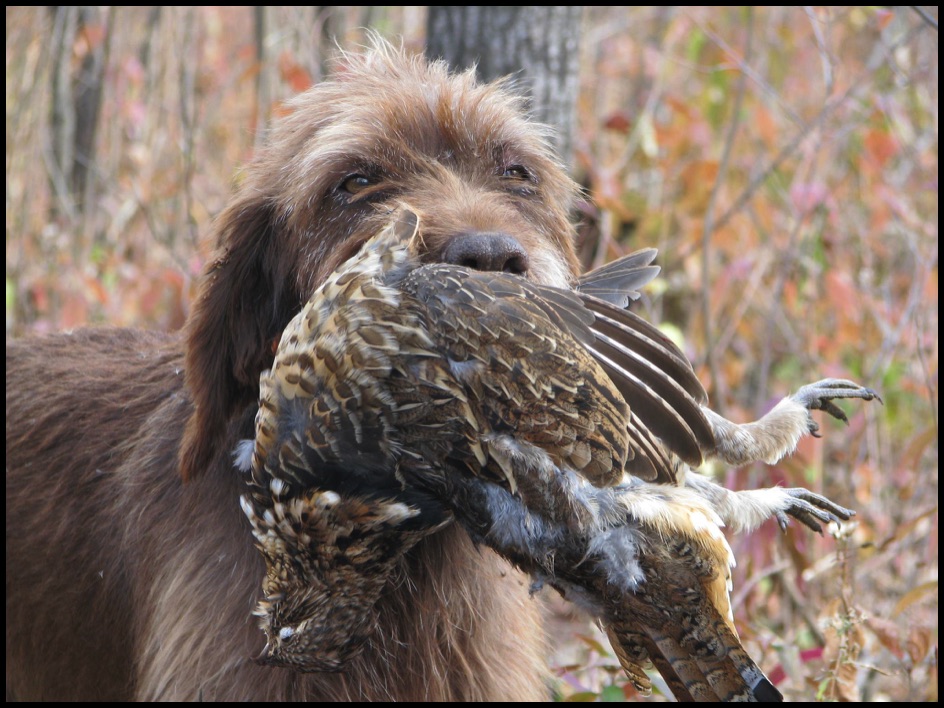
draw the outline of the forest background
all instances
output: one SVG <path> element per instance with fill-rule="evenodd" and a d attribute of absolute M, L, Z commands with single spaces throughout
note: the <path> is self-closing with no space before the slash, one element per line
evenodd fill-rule
<path fill-rule="evenodd" d="M 880 390 L 886 405 L 847 405 L 849 428 L 825 420 L 822 439 L 806 439 L 796 455 L 779 465 L 718 471 L 727 487 L 808 486 L 859 512 L 854 521 L 821 537 L 793 527 L 783 536 L 774 522 L 732 542 L 739 559 L 734 590 L 737 622 L 748 648 L 790 699 L 937 700 L 938 580 L 938 8 L 587 8 L 583 16 L 573 174 L 586 188 L 580 249 L 588 268 L 643 246 L 657 246 L 663 275 L 648 291 L 640 310 L 682 343 L 711 393 L 713 405 L 735 420 L 752 420 L 797 386 L 828 375 L 851 378 Z M 88 8 L 70 32 L 49 8 L 6 7 L 6 337 L 95 324 L 178 330 L 186 319 L 208 248 L 209 226 L 283 101 L 326 76 L 335 50 L 364 44 L 366 27 L 422 52 L 426 28 L 424 7 L 244 8 Z M 606 644 L 584 615 L 549 596 L 556 695 L 565 700 L 636 698 Z M 70 116 L 93 126 L 91 156 L 79 169 L 63 170 Z M 63 87 L 87 70 L 97 92 L 84 117 Z"/>

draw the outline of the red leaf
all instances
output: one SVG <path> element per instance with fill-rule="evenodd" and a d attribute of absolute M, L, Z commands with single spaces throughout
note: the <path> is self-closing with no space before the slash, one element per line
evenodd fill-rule
<path fill-rule="evenodd" d="M 632 124 L 628 115 L 622 111 L 616 111 L 603 121 L 603 125 L 606 129 L 623 134 L 627 134 L 631 131 Z"/>

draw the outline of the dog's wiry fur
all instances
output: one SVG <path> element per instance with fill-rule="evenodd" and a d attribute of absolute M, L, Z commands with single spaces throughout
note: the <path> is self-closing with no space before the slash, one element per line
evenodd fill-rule
<path fill-rule="evenodd" d="M 568 213 L 575 189 L 547 148 L 540 130 L 523 118 L 517 101 L 501 86 L 477 84 L 471 74 L 449 75 L 446 69 L 381 45 L 363 55 L 346 57 L 336 79 L 299 96 L 242 177 L 235 195 L 215 224 L 216 249 L 183 337 L 116 329 L 87 330 L 7 343 L 7 696 L 22 699 L 523 699 L 543 697 L 545 671 L 539 611 L 522 576 L 489 551 L 475 548 L 456 527 L 423 541 L 405 560 L 395 583 L 381 600 L 381 632 L 344 673 L 302 675 L 253 663 L 265 641 L 252 616 L 264 568 L 238 504 L 240 490 L 230 457 L 238 438 L 251 437 L 259 374 L 272 363 L 272 343 L 322 279 L 372 235 L 402 200 L 422 214 L 428 260 L 440 260 L 451 239 L 468 232 L 512 233 L 527 252 L 529 278 L 565 286 L 577 268 Z"/>

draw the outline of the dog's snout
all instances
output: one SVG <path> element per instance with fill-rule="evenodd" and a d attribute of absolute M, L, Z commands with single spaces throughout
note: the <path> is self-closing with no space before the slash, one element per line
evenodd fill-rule
<path fill-rule="evenodd" d="M 472 232 L 457 235 L 450 240 L 443 252 L 442 259 L 445 263 L 464 266 L 483 271 L 496 271 L 523 275 L 527 272 L 529 265 L 528 253 L 518 240 L 505 233 L 494 233 Z"/>

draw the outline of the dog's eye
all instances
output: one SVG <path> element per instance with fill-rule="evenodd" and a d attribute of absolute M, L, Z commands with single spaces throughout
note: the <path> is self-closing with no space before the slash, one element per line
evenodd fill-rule
<path fill-rule="evenodd" d="M 374 185 L 377 181 L 362 174 L 353 174 L 345 178 L 341 185 L 341 189 L 351 195 L 355 195 L 365 190 Z"/>
<path fill-rule="evenodd" d="M 524 181 L 531 181 L 532 177 L 530 171 L 525 167 L 521 165 L 510 165 L 503 170 L 502 177 L 512 179 Z"/>

